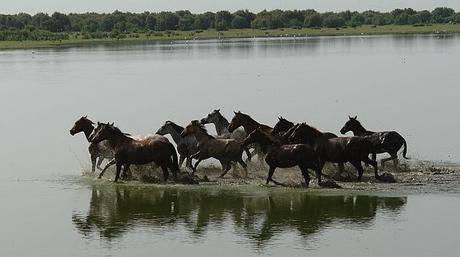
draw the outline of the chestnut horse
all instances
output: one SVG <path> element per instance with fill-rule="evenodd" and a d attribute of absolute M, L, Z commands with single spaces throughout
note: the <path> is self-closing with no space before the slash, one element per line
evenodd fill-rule
<path fill-rule="evenodd" d="M 278 185 L 283 185 L 280 183 L 275 181 L 272 177 L 276 168 L 288 168 L 298 166 L 300 169 L 305 180 L 306 185 L 308 188 L 310 182 L 309 169 L 315 170 L 318 181 L 318 185 L 321 185 L 321 174 L 322 166 L 319 157 L 312 147 L 306 144 L 294 144 L 282 145 L 280 141 L 274 136 L 268 133 L 261 128 L 257 128 L 243 141 L 243 145 L 256 142 L 260 144 L 267 152 L 265 160 L 269 167 L 268 178 L 267 176 L 266 185 L 271 181 Z"/>
<path fill-rule="evenodd" d="M 90 139 L 94 143 L 98 143 L 104 140 L 108 140 L 114 146 L 116 169 L 115 182 L 117 182 L 121 172 L 121 168 L 123 165 L 123 173 L 127 172 L 131 164 L 147 164 L 153 162 L 162 169 L 165 182 L 169 176 L 168 170 L 173 173 L 174 180 L 177 180 L 177 174 L 179 171 L 177 154 L 173 145 L 164 137 L 149 137 L 139 140 L 134 139 L 128 136 L 112 124 L 108 124 L 99 123 L 98 127 L 94 132 Z M 107 169 L 108 164 L 98 177 L 101 178 Z"/>

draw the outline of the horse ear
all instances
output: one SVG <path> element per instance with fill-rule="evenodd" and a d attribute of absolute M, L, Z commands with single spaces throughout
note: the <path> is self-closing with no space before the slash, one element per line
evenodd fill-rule
<path fill-rule="evenodd" d="M 357 115 L 352 119 L 357 120 Z"/>
<path fill-rule="evenodd" d="M 86 118 L 87 118 L 87 114 L 86 116 L 83 117 Z"/>
<path fill-rule="evenodd" d="M 114 125 L 114 122 L 113 121 L 112 123 L 108 125 L 112 126 Z"/>
<path fill-rule="evenodd" d="M 235 111 L 233 111 L 236 116 L 237 112 Z"/>
<path fill-rule="evenodd" d="M 98 126 L 101 125 L 101 124 L 98 120 L 97 123 Z"/>
<path fill-rule="evenodd" d="M 352 118 L 349 114 L 348 116 L 351 121 Z"/>

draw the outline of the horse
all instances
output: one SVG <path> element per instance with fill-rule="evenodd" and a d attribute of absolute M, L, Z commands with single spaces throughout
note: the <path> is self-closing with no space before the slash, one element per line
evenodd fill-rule
<path fill-rule="evenodd" d="M 291 128 L 295 125 L 294 123 L 280 116 L 279 118 L 278 116 L 278 121 L 273 128 L 271 134 L 277 136 L 282 136 Z"/>
<path fill-rule="evenodd" d="M 123 173 L 127 172 L 131 164 L 143 164 L 154 163 L 162 169 L 164 177 L 164 181 L 167 181 L 169 174 L 168 170 L 171 171 L 175 181 L 177 178 L 177 174 L 179 171 L 178 160 L 176 151 L 173 145 L 165 137 L 150 137 L 140 140 L 133 139 L 124 133 L 118 128 L 110 124 L 98 123 L 98 127 L 90 137 L 90 141 L 96 144 L 104 140 L 108 140 L 114 147 L 115 153 L 116 173 L 114 182 L 117 182 L 120 175 L 122 166 L 123 166 Z M 107 165 L 101 172 L 98 178 L 101 178 L 108 167 Z"/>
<path fill-rule="evenodd" d="M 70 133 L 73 136 L 78 133 L 83 132 L 86 138 L 90 144 L 88 148 L 90 155 L 91 162 L 92 166 L 92 172 L 96 172 L 95 171 L 96 166 L 99 170 L 103 170 L 100 166 L 105 159 L 113 160 L 114 156 L 114 150 L 112 146 L 109 141 L 105 140 L 98 143 L 90 143 L 90 137 L 94 130 L 94 122 L 87 118 L 87 116 L 83 116 L 75 122 L 73 127 L 71 128 Z"/>
<path fill-rule="evenodd" d="M 355 167 L 358 173 L 358 180 L 360 182 L 364 171 L 362 166 L 361 161 L 370 165 L 373 166 L 376 179 L 380 179 L 377 169 L 377 165 L 376 161 L 370 159 L 369 155 L 372 151 L 372 143 L 365 137 L 341 137 L 329 138 L 323 133 L 305 123 L 300 123 L 290 136 L 289 141 L 292 142 L 308 144 L 313 147 L 319 156 L 323 164 L 327 161 L 339 164 L 349 162 Z"/>
<path fill-rule="evenodd" d="M 233 132 L 229 132 L 228 128 L 230 123 L 228 121 L 220 112 L 220 109 L 215 109 L 204 118 L 200 119 L 201 124 L 210 124 L 210 123 L 214 124 L 216 131 L 216 132 L 218 136 L 216 138 L 228 139 L 229 138 L 239 140 L 243 140 L 245 139 L 247 135 L 244 130 L 238 129 L 234 130 Z M 251 154 L 247 146 L 244 149 L 249 161 L 251 160 Z"/>
<path fill-rule="evenodd" d="M 247 174 L 247 165 L 242 159 L 243 147 L 241 141 L 233 139 L 218 139 L 208 134 L 206 128 L 198 120 L 194 120 L 189 123 L 181 134 L 182 138 L 189 135 L 194 135 L 198 142 L 198 152 L 190 156 L 194 159 L 198 159 L 193 168 L 193 173 L 195 173 L 198 165 L 201 161 L 210 158 L 214 158 L 220 161 L 223 167 L 223 173 L 218 177 L 222 178 L 231 169 L 231 165 L 236 162 L 241 165 Z M 235 172 L 235 165 L 233 169 Z"/>
<path fill-rule="evenodd" d="M 381 165 L 383 169 L 385 161 L 393 160 L 395 167 L 398 163 L 398 158 L 397 154 L 400 149 L 404 146 L 403 153 L 403 158 L 410 159 L 406 156 L 407 152 L 407 145 L 406 141 L 398 132 L 394 131 L 389 131 L 377 132 L 366 130 L 357 119 L 357 116 L 353 117 L 349 116 L 349 120 L 345 124 L 340 131 L 343 135 L 350 131 L 356 136 L 364 136 L 368 138 L 372 143 L 372 159 L 376 162 L 376 155 L 380 153 L 387 153 L 391 156 L 381 160 Z"/>
<path fill-rule="evenodd" d="M 248 115 L 243 113 L 240 111 L 237 112 L 234 112 L 234 116 L 231 121 L 228 127 L 229 132 L 233 132 L 235 130 L 240 127 L 243 127 L 244 131 L 248 135 L 256 129 L 260 127 L 266 132 L 271 133 L 273 129 L 270 126 L 262 124 L 258 122 L 253 119 Z M 258 156 L 260 162 L 263 163 L 263 158 L 266 153 L 262 150 L 260 146 L 256 146 L 256 147 L 255 151 Z"/>
<path fill-rule="evenodd" d="M 179 159 L 179 167 L 181 167 L 186 158 L 186 166 L 193 169 L 191 158 L 190 156 L 198 152 L 198 143 L 194 136 L 181 137 L 181 133 L 183 132 L 184 128 L 171 121 L 166 121 L 158 130 L 155 134 L 163 135 L 170 134 L 172 138 L 175 142 L 177 146 L 177 150 L 180 156 Z"/>
<path fill-rule="evenodd" d="M 243 145 L 256 142 L 260 144 L 263 148 L 267 150 L 267 154 L 265 160 L 269 167 L 268 176 L 266 180 L 266 185 L 271 181 L 278 185 L 283 185 L 272 178 L 276 168 L 288 168 L 296 166 L 300 168 L 306 184 L 307 188 L 310 182 L 309 169 L 315 170 L 318 180 L 318 184 L 321 185 L 321 174 L 322 166 L 319 157 L 312 147 L 306 144 L 292 144 L 284 145 L 274 136 L 261 128 L 258 128 L 251 132 L 243 142 Z"/>

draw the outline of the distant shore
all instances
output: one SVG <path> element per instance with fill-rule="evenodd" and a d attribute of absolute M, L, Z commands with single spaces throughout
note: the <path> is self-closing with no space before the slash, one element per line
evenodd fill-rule
<path fill-rule="evenodd" d="M 86 46 L 96 44 L 120 44 L 141 43 L 159 41 L 165 42 L 170 41 L 195 40 L 216 39 L 249 38 L 278 37 L 300 37 L 333 36 L 370 35 L 429 34 L 445 34 L 460 33 L 460 24 L 434 24 L 421 26 L 407 25 L 390 25 L 376 26 L 366 25 L 355 27 L 333 28 L 322 28 L 318 29 L 306 28 L 295 29 L 291 28 L 269 29 L 265 30 L 261 29 L 232 29 L 224 31 L 209 30 L 199 31 L 169 31 L 149 33 L 127 33 L 118 38 L 102 38 L 98 39 L 90 38 L 86 38 L 82 35 L 77 33 L 69 33 L 69 39 L 62 40 L 48 41 L 33 40 L 27 41 L 0 41 L 0 49 L 23 49 L 46 48 L 53 48 L 77 46 Z"/>

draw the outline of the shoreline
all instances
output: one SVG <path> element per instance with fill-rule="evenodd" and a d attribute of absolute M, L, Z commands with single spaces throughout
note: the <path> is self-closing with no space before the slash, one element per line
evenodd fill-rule
<path fill-rule="evenodd" d="M 177 31 L 146 33 L 131 33 L 123 34 L 127 38 L 112 39 L 114 38 L 90 39 L 84 39 L 82 35 L 75 34 L 71 34 L 69 40 L 47 41 L 0 41 L 0 50 L 17 49 L 63 48 L 70 47 L 101 45 L 107 44 L 114 45 L 141 44 L 156 42 L 190 41 L 218 39 L 237 39 L 260 38 L 272 38 L 277 37 L 292 38 L 299 37 L 303 38 L 307 37 L 336 36 L 340 37 L 344 36 L 387 35 L 406 35 L 429 34 L 449 35 L 453 34 L 460 33 L 460 24 L 435 24 L 424 26 L 402 25 L 368 26 L 368 25 L 353 28 L 349 27 L 337 29 L 333 28 L 325 28 L 317 29 L 305 28 L 297 29 L 291 28 L 264 30 L 258 29 L 233 29 L 225 31 L 208 30 L 202 31 Z"/>

